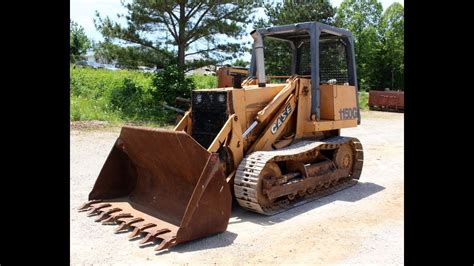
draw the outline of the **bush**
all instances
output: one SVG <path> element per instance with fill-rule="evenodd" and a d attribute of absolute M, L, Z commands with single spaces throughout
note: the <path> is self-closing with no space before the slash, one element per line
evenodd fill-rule
<path fill-rule="evenodd" d="M 154 95 L 155 100 L 158 102 L 164 102 L 171 105 L 174 105 L 176 97 L 191 98 L 191 91 L 196 87 L 192 79 L 185 76 L 184 71 L 180 69 L 177 65 L 169 65 L 162 71 L 157 73 L 153 80 L 153 84 L 156 88 Z"/>
<path fill-rule="evenodd" d="M 191 75 L 191 78 L 194 82 L 196 90 L 197 89 L 202 89 L 217 88 L 217 76 L 213 76 L 195 75 Z"/>
<path fill-rule="evenodd" d="M 152 96 L 152 90 L 149 90 L 137 84 L 132 80 L 128 78 L 125 78 L 120 86 L 113 89 L 110 98 L 110 105 L 116 110 L 122 113 L 122 117 L 128 120 L 135 120 L 139 119 L 143 120 L 154 120 L 154 118 L 159 116 L 159 108 L 157 108 Z"/>

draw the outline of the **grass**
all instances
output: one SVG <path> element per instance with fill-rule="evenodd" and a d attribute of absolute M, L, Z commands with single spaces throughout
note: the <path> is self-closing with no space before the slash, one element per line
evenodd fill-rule
<path fill-rule="evenodd" d="M 101 98 L 93 100 L 87 97 L 71 95 L 70 102 L 70 121 L 88 121 L 92 120 L 107 121 L 114 123 L 117 123 L 122 121 L 119 113 L 109 108 L 106 98 Z"/>

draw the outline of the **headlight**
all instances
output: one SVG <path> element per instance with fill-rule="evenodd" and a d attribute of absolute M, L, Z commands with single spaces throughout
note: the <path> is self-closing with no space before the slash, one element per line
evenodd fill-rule
<path fill-rule="evenodd" d="M 201 94 L 197 94 L 195 100 L 196 98 L 196 103 L 200 103 L 202 100 L 202 95 Z"/>
<path fill-rule="evenodd" d="M 225 100 L 225 96 L 222 94 L 221 93 L 218 97 L 218 101 L 220 102 L 224 102 Z"/>

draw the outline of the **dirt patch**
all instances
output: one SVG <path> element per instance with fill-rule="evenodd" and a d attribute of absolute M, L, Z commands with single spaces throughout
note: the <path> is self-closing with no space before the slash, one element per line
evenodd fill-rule
<path fill-rule="evenodd" d="M 88 130 L 101 129 L 106 128 L 111 126 L 109 122 L 105 121 L 71 121 L 70 124 L 70 128 L 74 130 Z"/>
<path fill-rule="evenodd" d="M 364 146 L 364 166 L 359 184 L 329 196 L 269 217 L 260 215 L 235 207 L 232 212 L 227 231 L 223 233 L 176 246 L 167 251 L 156 253 L 151 245 L 139 247 L 138 241 L 127 241 L 127 234 L 113 234 L 114 226 L 106 226 L 95 222 L 83 213 L 77 213 L 77 207 L 85 201 L 106 158 L 119 132 L 119 128 L 95 130 L 71 130 L 71 211 L 71 264 L 173 264 L 285 264 L 351 264 L 402 265 L 404 252 L 403 241 L 403 230 L 404 156 L 403 113 L 364 111 L 362 115 L 362 124 L 356 128 L 342 130 L 340 134 L 359 138 Z"/>

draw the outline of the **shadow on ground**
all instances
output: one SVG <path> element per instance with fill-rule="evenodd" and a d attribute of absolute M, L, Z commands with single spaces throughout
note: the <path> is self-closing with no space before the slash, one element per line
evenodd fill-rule
<path fill-rule="evenodd" d="M 386 188 L 385 187 L 369 182 L 360 182 L 353 186 L 335 193 L 290 209 L 272 216 L 267 216 L 244 210 L 244 209 L 237 206 L 234 206 L 231 216 L 232 221 L 228 222 L 231 224 L 244 222 L 248 221 L 254 223 L 262 225 L 272 225 L 292 218 L 306 212 L 333 202 L 338 201 L 355 202 L 374 194 Z"/>
<path fill-rule="evenodd" d="M 254 223 L 266 226 L 272 225 L 292 218 L 306 212 L 333 202 L 337 201 L 356 202 L 383 190 L 385 187 L 369 182 L 360 182 L 353 186 L 333 194 L 304 204 L 290 209 L 281 213 L 271 216 L 262 215 L 245 210 L 237 206 L 233 206 L 230 224 L 239 223 L 248 221 Z M 223 233 L 203 238 L 180 244 L 169 249 L 157 253 L 156 255 L 161 255 L 174 252 L 182 253 L 192 251 L 211 249 L 228 246 L 231 245 L 238 235 L 228 231 L 223 232 Z"/>
<path fill-rule="evenodd" d="M 179 244 L 170 248 L 170 249 L 159 252 L 155 255 L 161 255 L 175 252 L 179 253 L 183 253 L 193 251 L 205 250 L 209 249 L 213 249 L 227 246 L 232 244 L 236 238 L 237 234 L 229 231 L 225 231 L 225 232 L 218 234 L 195 240 Z"/>

